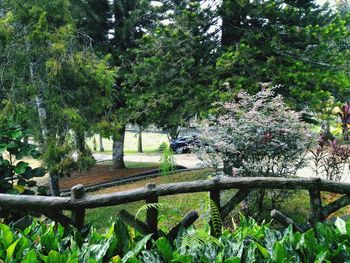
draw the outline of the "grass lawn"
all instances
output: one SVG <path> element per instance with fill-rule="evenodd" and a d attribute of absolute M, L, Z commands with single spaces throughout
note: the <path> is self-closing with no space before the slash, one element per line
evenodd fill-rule
<path fill-rule="evenodd" d="M 125 161 L 125 164 L 126 168 L 148 168 L 159 167 L 159 163 L 151 162 L 141 162 Z M 102 161 L 104 162 L 99 162 L 97 165 L 101 164 L 106 165 L 111 165 L 112 163 L 112 161 Z"/>
<path fill-rule="evenodd" d="M 143 132 L 142 134 L 143 148 L 143 152 L 148 153 L 158 152 L 160 144 L 164 142 L 168 144 L 168 139 L 166 133 L 148 132 Z M 127 154 L 133 153 L 137 153 L 138 132 L 127 131 L 125 135 L 125 144 L 124 152 Z M 106 153 L 112 153 L 112 140 L 103 138 L 103 145 Z M 87 143 L 91 150 L 93 148 L 93 137 L 87 139 Z M 96 134 L 95 138 L 97 143 L 97 151 L 99 151 L 99 138 Z"/>
<path fill-rule="evenodd" d="M 196 210 L 200 216 L 195 225 L 199 226 L 207 222 L 209 217 L 208 210 L 208 193 L 204 192 L 203 193 L 181 194 L 172 196 L 160 197 L 159 201 L 162 205 L 159 211 L 160 216 L 159 225 L 162 230 L 166 231 L 175 225 L 191 210 Z M 128 190 L 136 188 L 143 187 L 148 183 L 164 184 L 165 183 L 206 179 L 212 174 L 210 170 L 203 169 L 189 172 L 185 172 L 179 173 L 165 177 L 159 177 L 141 181 L 125 185 L 118 186 L 98 191 L 90 194 L 100 194 Z M 298 223 L 306 223 L 310 209 L 308 191 L 299 190 L 294 192 L 295 193 L 278 205 L 277 209 L 291 218 Z M 102 229 L 107 226 L 108 221 L 116 218 L 121 209 L 125 209 L 134 215 L 145 205 L 144 201 L 137 202 L 111 207 L 99 208 L 87 210 L 86 219 L 86 223 L 92 223 L 98 229 Z M 271 220 L 270 214 L 271 206 L 269 202 L 266 202 L 266 210 L 261 213 L 258 219 L 264 219 L 266 222 Z M 222 192 L 222 203 L 224 204 L 235 192 L 235 190 L 228 190 Z M 339 197 L 331 194 L 323 194 L 323 205 Z M 240 211 L 239 205 L 231 214 L 227 222 L 229 226 L 231 220 L 237 218 Z M 350 213 L 350 206 L 338 211 L 337 216 L 339 216 Z M 145 217 L 145 212 L 142 208 L 138 218 L 144 221 Z M 280 225 L 275 224 L 276 228 Z"/>

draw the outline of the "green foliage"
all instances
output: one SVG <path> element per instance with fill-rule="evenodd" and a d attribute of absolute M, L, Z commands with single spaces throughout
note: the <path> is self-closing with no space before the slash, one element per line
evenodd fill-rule
<path fill-rule="evenodd" d="M 70 228 L 65 229 L 61 226 L 55 227 L 53 223 L 49 223 L 34 221 L 32 225 L 22 231 L 11 229 L 8 225 L 0 224 L 0 260 L 7 262 L 139 262 L 218 262 L 306 262 L 347 262 L 350 258 L 350 222 L 337 218 L 333 224 L 317 224 L 316 227 L 303 233 L 293 231 L 291 225 L 283 231 L 272 229 L 269 224 L 258 225 L 253 219 L 241 216 L 239 226 L 235 226 L 234 231 L 226 229 L 220 237 L 215 238 L 210 235 L 207 226 L 197 230 L 193 228 L 182 230 L 172 245 L 164 236 L 151 243 L 151 249 L 146 250 L 146 244 L 150 239 L 150 235 L 142 237 L 132 229 L 127 227 L 119 219 L 114 223 L 103 233 L 96 232 L 93 228 L 78 232 Z"/>
<path fill-rule="evenodd" d="M 219 208 L 217 206 L 214 201 L 210 199 L 209 201 L 210 217 L 212 226 L 213 234 L 216 237 L 220 236 L 222 232 L 223 224 Z"/>
<path fill-rule="evenodd" d="M 169 145 L 165 142 L 162 142 L 159 146 L 159 151 L 163 152 L 168 146 Z"/>
<path fill-rule="evenodd" d="M 164 149 L 160 160 L 160 166 L 159 164 L 160 171 L 163 176 L 166 176 L 175 171 L 176 167 L 176 163 L 172 149 L 167 145 Z"/>
<path fill-rule="evenodd" d="M 161 203 L 150 203 L 143 205 L 137 212 L 135 216 L 135 218 L 138 218 L 139 214 L 152 208 L 154 209 L 161 210 L 169 209 L 170 207 L 168 205 Z"/>
<path fill-rule="evenodd" d="M 285 96 L 292 107 L 298 109 L 309 108 L 319 111 L 323 108 L 322 103 L 326 102 L 333 95 L 337 100 L 344 101 L 349 95 L 349 73 L 346 66 L 349 54 L 349 16 L 341 16 L 337 14 L 327 6 L 319 6 L 316 1 L 294 1 L 274 0 L 262 1 L 256 0 L 252 1 L 246 0 L 239 1 L 231 0 L 224 0 L 219 12 L 223 20 L 222 31 L 222 43 L 225 47 L 225 51 L 217 61 L 218 82 L 221 87 L 229 84 L 229 93 L 234 93 L 242 89 L 254 93 L 261 89 L 262 84 L 282 85 L 276 92 Z"/>
<path fill-rule="evenodd" d="M 34 194 L 34 190 L 40 193 L 45 193 L 46 191 L 45 187 L 38 187 L 35 178 L 45 176 L 46 171 L 43 167 L 31 168 L 28 162 L 23 161 L 23 158 L 30 157 L 36 159 L 40 157 L 40 153 L 35 145 L 28 143 L 28 139 L 30 135 L 26 130 L 16 126 L 0 126 L 0 193 L 19 194 Z M 17 212 L 15 213 L 9 209 L 3 208 L 0 211 L 0 216 L 8 220 L 12 218 L 16 218 L 16 215 L 21 214 Z"/>
<path fill-rule="evenodd" d="M 165 129 L 172 129 L 178 126 L 183 126 L 191 117 L 204 111 L 210 106 L 213 92 L 211 88 L 213 68 L 215 64 L 215 34 L 208 32 L 212 14 L 209 9 L 203 8 L 199 1 L 185 0 L 187 1 L 163 1 L 163 12 L 158 12 L 164 18 L 172 22 L 167 25 L 158 21 L 154 27 L 137 42 L 139 47 L 132 49 L 135 58 L 123 84 L 131 88 L 135 92 L 128 95 L 129 106 L 137 112 L 141 112 L 138 117 L 142 121 L 147 121 Z"/>
<path fill-rule="evenodd" d="M 111 98 L 115 70 L 108 65 L 109 56 L 105 55 L 99 58 L 95 55 L 90 46 L 79 39 L 83 36 L 77 31 L 72 14 L 73 5 L 67 0 L 48 1 L 44 0 L 34 1 L 12 0 L 0 2 L 1 13 L 0 24 L 6 42 L 1 43 L 1 53 L 4 52 L 5 63 L 1 65 L 2 75 L 6 76 L 0 83 L 2 93 L 0 97 L 0 118 L 8 113 L 13 122 L 30 129 L 35 141 L 39 143 L 42 150 L 44 162 L 51 177 L 52 194 L 58 194 L 58 176 L 69 175 L 76 169 L 84 170 L 92 166 L 95 162 L 89 150 L 85 146 L 84 139 L 85 133 L 94 128 L 99 121 L 104 119 L 105 112 L 112 106 Z M 72 144 L 72 133 L 79 137 L 79 144 Z M 78 154 L 78 159 L 75 163 L 72 155 L 75 150 Z M 11 30 L 11 34 L 7 33 L 6 29 Z"/>
<path fill-rule="evenodd" d="M 28 143 L 29 133 L 21 128 L 13 126 L 15 127 L 2 127 L 0 130 L 0 193 L 27 194 L 34 194 L 30 189 L 37 186 L 36 181 L 32 179 L 36 177 L 41 177 L 45 175 L 45 169 L 41 168 L 42 167 L 32 169 L 27 162 L 21 160 L 26 157 L 31 157 L 36 159 L 40 157 L 40 153 L 35 145 Z"/>

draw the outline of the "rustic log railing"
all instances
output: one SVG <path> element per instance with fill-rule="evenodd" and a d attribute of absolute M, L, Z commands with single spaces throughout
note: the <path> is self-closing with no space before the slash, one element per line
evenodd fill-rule
<path fill-rule="evenodd" d="M 211 180 L 203 180 L 165 184 L 161 185 L 149 184 L 144 187 L 131 190 L 99 195 L 85 195 L 84 189 L 82 185 L 77 185 L 71 189 L 71 197 L 56 197 L 0 194 L 0 207 L 7 207 L 13 209 L 25 209 L 29 211 L 40 212 L 46 216 L 66 226 L 70 224 L 81 230 L 84 225 L 85 211 L 86 209 L 118 205 L 143 200 L 147 203 L 158 203 L 158 197 L 178 194 L 202 192 L 209 192 L 212 200 L 219 210 L 222 219 L 228 216 L 231 211 L 241 202 L 245 199 L 252 190 L 257 189 L 301 189 L 309 191 L 310 201 L 310 216 L 307 224 L 303 225 L 297 225 L 290 218 L 275 210 L 271 212 L 272 217 L 283 224 L 292 224 L 295 229 L 303 231 L 316 223 L 324 220 L 331 214 L 345 206 L 350 204 L 350 184 L 346 183 L 338 183 L 317 178 L 290 178 L 256 177 L 231 178 L 225 177 L 215 177 Z M 156 208 L 150 206 L 146 214 L 146 223 L 142 222 L 124 210 L 121 211 L 120 218 L 133 226 L 143 234 L 152 233 L 158 237 L 158 212 Z M 168 236 L 174 238 L 181 226 L 188 227 L 198 218 L 198 214 L 193 210 L 173 229 L 169 232 Z M 343 194 L 339 199 L 323 207 L 320 196 L 321 191 Z M 238 189 L 238 192 L 222 206 L 220 198 L 220 191 L 229 189 Z M 71 218 L 64 215 L 61 210 L 69 210 L 73 212 Z"/>

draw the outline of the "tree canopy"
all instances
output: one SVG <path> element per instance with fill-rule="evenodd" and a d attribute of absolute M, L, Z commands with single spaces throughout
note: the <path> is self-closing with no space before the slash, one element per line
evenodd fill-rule
<path fill-rule="evenodd" d="M 94 164 L 91 152 L 86 146 L 85 137 L 96 132 L 113 139 L 113 158 L 115 167 L 124 167 L 123 154 L 125 126 L 130 122 L 145 126 L 152 124 L 169 131 L 172 137 L 178 136 L 177 127 L 185 125 L 192 116 L 205 117 L 216 114 L 217 102 L 237 100 L 237 94 L 243 90 L 253 95 L 268 86 L 278 85 L 275 92 L 284 96 L 286 102 L 291 109 L 322 112 L 329 101 L 344 102 L 349 100 L 350 85 L 349 66 L 349 36 L 350 10 L 347 1 L 341 1 L 333 8 L 327 5 L 318 5 L 316 1 L 266 0 L 225 0 L 221 1 L 169 0 L 150 1 L 104 0 L 53 1 L 43 0 L 5 0 L 0 2 L 0 122 L 20 125 L 30 130 L 45 151 L 44 157 L 53 180 L 60 175 L 66 175 L 75 169 L 83 169 Z M 79 153 L 77 163 L 72 157 L 73 152 Z"/>

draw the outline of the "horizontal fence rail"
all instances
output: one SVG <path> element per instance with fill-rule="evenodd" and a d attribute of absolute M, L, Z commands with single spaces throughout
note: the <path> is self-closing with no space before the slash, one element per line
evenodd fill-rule
<path fill-rule="evenodd" d="M 296 224 L 289 218 L 276 210 L 271 212 L 272 217 L 284 225 L 292 224 L 294 229 L 298 230 L 306 230 L 313 225 L 324 220 L 331 214 L 345 206 L 350 204 L 350 184 L 346 183 L 339 183 L 318 178 L 287 178 L 265 177 L 243 177 L 239 178 L 219 177 L 215 177 L 210 180 L 201 180 L 157 185 L 153 184 L 149 184 L 144 187 L 131 190 L 99 195 L 86 195 L 83 185 L 78 185 L 71 188 L 71 197 L 58 197 L 0 194 L 0 207 L 5 207 L 16 210 L 21 209 L 28 211 L 32 211 L 39 212 L 59 223 L 65 226 L 72 225 L 80 230 L 84 225 L 85 209 L 112 206 L 143 200 L 150 204 L 159 202 L 157 197 L 181 194 L 203 192 L 209 192 L 211 199 L 218 208 L 220 212 L 221 217 L 224 218 L 255 189 L 277 189 L 300 190 L 308 190 L 310 198 L 310 212 L 308 223 L 301 225 Z M 133 226 L 142 233 L 153 233 L 155 237 L 159 236 L 157 225 L 158 219 L 158 212 L 156 208 L 151 208 L 147 211 L 146 218 L 146 223 L 142 222 L 124 210 L 120 213 L 120 218 Z M 169 232 L 169 237 L 174 238 L 181 227 L 187 227 L 197 219 L 198 215 L 196 211 L 191 211 L 176 227 Z M 330 192 L 344 195 L 337 200 L 322 207 L 320 191 Z M 230 189 L 237 189 L 238 191 L 222 206 L 220 196 L 220 191 Z M 71 218 L 64 215 L 61 210 L 71 210 L 72 214 Z"/>
<path fill-rule="evenodd" d="M 188 193 L 207 192 L 212 190 L 243 189 L 302 189 L 307 190 L 314 189 L 341 194 L 350 194 L 350 184 L 346 183 L 338 183 L 326 180 L 322 180 L 318 178 L 278 178 L 270 177 L 220 178 L 215 177 L 211 180 L 200 180 L 187 182 L 173 183 L 157 185 L 151 191 L 158 196 L 164 196 Z M 73 199 L 69 197 L 30 196 L 24 195 L 0 194 L 0 206 L 22 208 L 42 208 L 70 210 L 77 208 L 93 208 L 111 206 L 123 204 L 138 201 L 145 200 L 151 190 L 147 187 L 130 190 L 106 194 L 94 195 L 86 196 L 82 199 Z"/>

